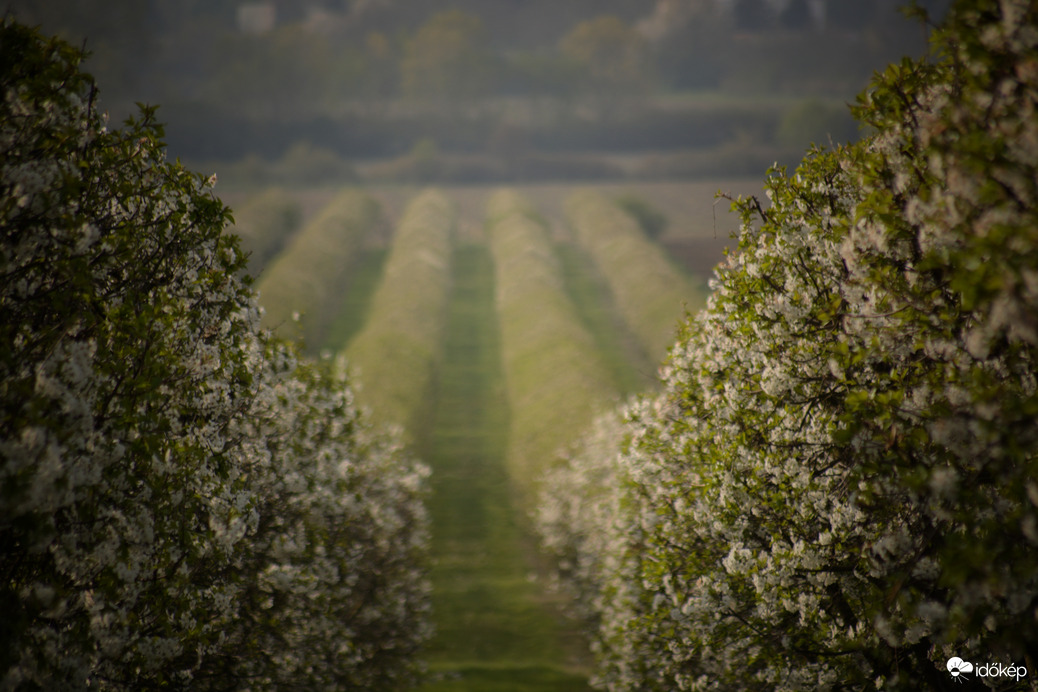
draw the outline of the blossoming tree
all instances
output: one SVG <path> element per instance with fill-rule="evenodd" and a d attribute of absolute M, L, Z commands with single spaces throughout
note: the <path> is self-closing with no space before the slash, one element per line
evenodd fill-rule
<path fill-rule="evenodd" d="M 261 332 L 236 239 L 223 233 L 230 212 L 210 193 L 211 182 L 165 160 L 153 108 L 114 131 L 105 126 L 91 78 L 79 71 L 80 51 L 4 19 L 0 29 L 0 586 L 0 689 L 148 689 L 168 686 L 204 689 L 333 689 L 400 686 L 409 679 L 411 655 L 426 634 L 426 584 L 420 567 L 426 526 L 421 501 L 422 469 L 357 416 L 348 384 L 332 364 L 309 364 Z"/>
<path fill-rule="evenodd" d="M 551 547 L 577 565 L 576 586 L 596 615 L 601 684 L 608 689 L 950 689 L 955 680 L 945 668 L 950 656 L 1011 662 L 1038 669 L 1038 307 L 1038 8 L 1025 0 L 960 0 L 935 35 L 929 61 L 903 61 L 876 77 L 855 112 L 875 132 L 861 143 L 830 152 L 812 151 L 792 177 L 774 170 L 765 183 L 770 206 L 752 198 L 735 201 L 743 223 L 738 249 L 718 268 L 708 308 L 688 321 L 664 368 L 664 393 L 627 408 L 627 447 L 570 476 L 608 478 L 614 487 L 562 507 L 591 515 L 604 536 L 578 532 L 587 520 L 559 521 L 557 509 L 542 523 Z"/>

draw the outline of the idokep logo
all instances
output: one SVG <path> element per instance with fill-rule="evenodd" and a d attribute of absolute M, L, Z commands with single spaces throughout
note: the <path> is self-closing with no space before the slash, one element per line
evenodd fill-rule
<path fill-rule="evenodd" d="M 969 678 L 968 674 L 972 673 L 977 677 L 984 678 L 1009 677 L 1018 681 L 1027 676 L 1028 672 L 1026 667 L 1013 664 L 1005 665 L 998 663 L 987 663 L 975 665 L 958 657 L 952 657 L 947 662 L 946 666 L 953 679 L 960 682 Z"/>
<path fill-rule="evenodd" d="M 962 681 L 964 679 L 968 679 L 967 673 L 973 673 L 973 664 L 958 657 L 952 657 L 947 662 L 946 666 L 952 677 L 958 681 Z"/>

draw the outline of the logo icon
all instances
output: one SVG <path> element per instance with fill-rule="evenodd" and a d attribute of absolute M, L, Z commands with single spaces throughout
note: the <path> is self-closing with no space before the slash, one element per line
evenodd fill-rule
<path fill-rule="evenodd" d="M 952 657 L 947 662 L 946 667 L 954 679 L 960 682 L 965 679 L 968 679 L 965 673 L 972 673 L 974 669 L 973 664 L 958 657 Z"/>

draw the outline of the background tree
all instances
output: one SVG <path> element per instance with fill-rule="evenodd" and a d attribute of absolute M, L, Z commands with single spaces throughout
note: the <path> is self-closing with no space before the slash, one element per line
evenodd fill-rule
<path fill-rule="evenodd" d="M 874 19 L 878 10 L 877 3 L 866 0 L 842 0 L 838 2 L 826 2 L 825 13 L 827 24 L 843 30 L 855 30 L 867 25 Z"/>
<path fill-rule="evenodd" d="M 399 86 L 399 52 L 392 41 L 382 32 L 372 31 L 367 34 L 364 41 L 364 65 L 363 74 L 364 94 L 370 97 L 383 98 L 389 97 L 397 93 Z"/>
<path fill-rule="evenodd" d="M 638 31 L 646 37 L 655 68 L 666 85 L 677 90 L 688 89 L 717 88 L 724 71 L 725 46 L 731 42 L 731 22 L 720 13 L 716 4 L 707 0 L 684 1 L 680 0 L 660 0 L 651 15 L 637 24 Z"/>
<path fill-rule="evenodd" d="M 490 84 L 493 73 L 493 62 L 481 20 L 476 16 L 457 10 L 449 10 L 434 15 L 407 41 L 401 63 L 401 86 L 404 94 L 412 96 L 445 98 L 480 95 Z"/>
<path fill-rule="evenodd" d="M 644 89 L 649 75 L 649 68 L 645 43 L 641 35 L 631 26 L 616 16 L 602 16 L 597 18 L 581 22 L 560 41 L 559 48 L 562 54 L 583 68 L 589 79 L 592 88 L 607 93 L 622 93 Z"/>
<path fill-rule="evenodd" d="M 781 26 L 788 29 L 795 30 L 803 30 L 811 28 L 813 21 L 811 10 L 808 4 L 808 0 L 789 0 L 788 4 L 779 14 L 778 19 Z"/>
<path fill-rule="evenodd" d="M 765 0 L 734 0 L 732 10 L 734 21 L 737 28 L 746 31 L 759 31 L 771 26 L 775 18 L 773 7 Z"/>
<path fill-rule="evenodd" d="M 75 45 L 83 44 L 89 54 L 86 59 L 87 68 L 111 86 L 110 98 L 131 99 L 146 84 L 156 51 L 157 28 L 151 15 L 149 4 L 127 0 L 49 0 L 43 3 L 30 0 L 11 0 L 5 4 L 5 11 L 15 14 L 23 24 L 40 26 Z"/>

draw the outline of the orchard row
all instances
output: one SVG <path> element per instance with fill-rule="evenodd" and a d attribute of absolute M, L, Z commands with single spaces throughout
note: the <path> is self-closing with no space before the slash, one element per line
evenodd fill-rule
<path fill-rule="evenodd" d="M 594 413 L 615 404 L 619 394 L 616 379 L 572 296 L 552 230 L 529 202 L 516 191 L 500 190 L 486 200 L 484 231 L 475 242 L 488 245 L 494 264 L 494 294 L 501 351 L 512 421 L 510 462 L 515 482 L 530 491 L 556 452 L 591 422 Z M 396 226 L 380 277 L 364 308 L 366 319 L 341 351 L 357 379 L 360 399 L 380 420 L 419 430 L 444 339 L 443 320 L 452 285 L 452 257 L 457 245 L 457 209 L 445 193 L 431 189 L 412 197 Z M 602 194 L 581 191 L 567 202 L 567 219 L 580 252 L 588 258 L 605 287 L 608 304 L 647 360 L 660 360 L 685 309 L 697 306 L 702 296 L 659 246 L 648 239 L 635 220 Z M 289 336 L 320 343 L 335 317 L 349 273 L 362 261 L 365 245 L 383 229 L 374 201 L 363 192 L 348 189 L 334 198 L 307 224 L 291 234 L 282 249 L 263 270 L 257 286 L 265 310 L 265 324 Z M 279 218 L 269 208 L 276 193 L 268 191 L 243 207 L 242 219 L 259 219 L 251 208 L 264 208 L 263 218 Z M 260 255 L 263 229 L 239 223 L 239 229 Z M 291 199 L 284 197 L 280 208 L 291 208 Z"/>

